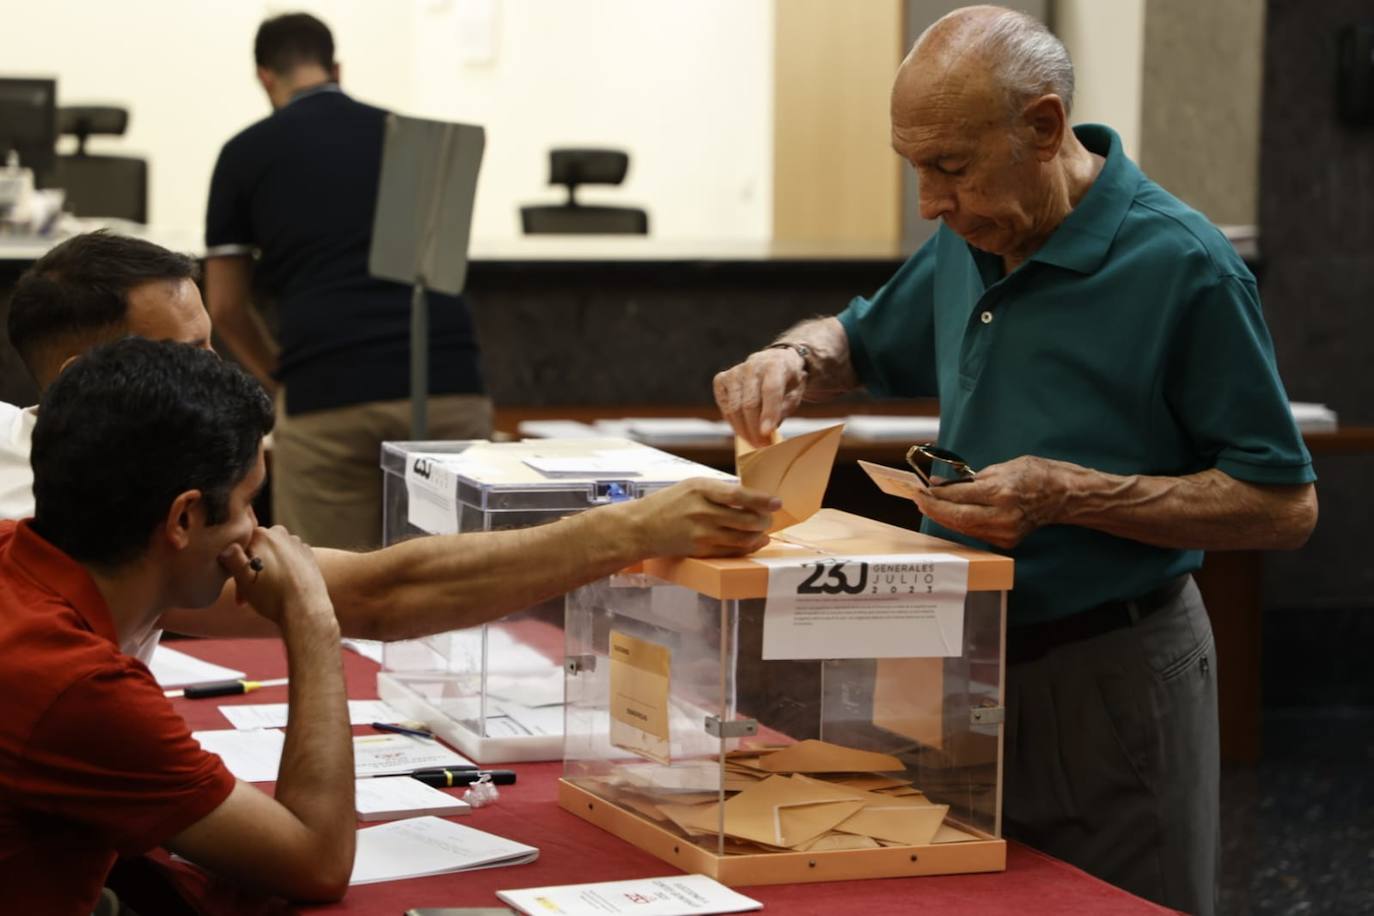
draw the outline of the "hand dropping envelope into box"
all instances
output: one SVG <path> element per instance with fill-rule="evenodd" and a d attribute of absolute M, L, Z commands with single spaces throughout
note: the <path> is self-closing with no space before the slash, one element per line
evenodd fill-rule
<path fill-rule="evenodd" d="M 806 520 L 819 511 L 845 426 L 841 423 L 818 431 L 776 442 L 766 447 L 750 450 L 737 438 L 737 472 L 742 485 L 778 496 L 784 505 L 774 513 L 770 534 Z"/>

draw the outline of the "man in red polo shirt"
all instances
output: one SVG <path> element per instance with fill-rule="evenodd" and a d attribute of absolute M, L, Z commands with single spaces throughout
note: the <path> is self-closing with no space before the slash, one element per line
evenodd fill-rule
<path fill-rule="evenodd" d="M 260 529 L 250 505 L 265 476 L 261 438 L 272 427 L 272 405 L 256 381 L 207 351 L 183 344 L 128 339 L 96 349 L 62 374 L 46 393 L 33 435 L 35 518 L 0 524 L 0 692 L 8 700 L 0 724 L 0 885 L 6 912 L 89 915 L 116 855 L 140 853 L 160 845 L 218 873 L 276 894 L 305 899 L 337 899 L 347 887 L 354 853 L 353 763 L 336 619 L 312 552 L 282 529 Z M 232 575 L 240 597 L 281 629 L 290 668 L 290 719 L 274 798 L 234 779 L 217 756 L 201 750 L 144 665 L 118 648 L 131 635 L 150 629 L 168 607 L 194 608 L 214 603 Z"/>

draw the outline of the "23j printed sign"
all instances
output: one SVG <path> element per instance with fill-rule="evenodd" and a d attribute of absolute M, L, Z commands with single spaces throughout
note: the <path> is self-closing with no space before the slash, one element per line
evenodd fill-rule
<path fill-rule="evenodd" d="M 964 602 L 967 591 L 968 567 L 966 559 L 946 553 L 903 556 L 857 556 L 814 559 L 758 559 L 770 569 L 763 630 L 763 659 L 942 657 L 962 655 Z"/>

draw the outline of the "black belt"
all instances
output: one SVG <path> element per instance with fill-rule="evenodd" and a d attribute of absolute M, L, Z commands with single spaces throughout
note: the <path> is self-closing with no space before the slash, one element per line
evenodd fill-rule
<path fill-rule="evenodd" d="M 1033 661 L 1062 645 L 1095 637 L 1136 623 L 1173 601 L 1185 588 L 1190 579 L 1188 573 L 1169 580 L 1163 584 L 1133 599 L 1109 601 L 1065 618 L 1008 628 L 1007 647 L 1007 664 L 1013 664 Z"/>

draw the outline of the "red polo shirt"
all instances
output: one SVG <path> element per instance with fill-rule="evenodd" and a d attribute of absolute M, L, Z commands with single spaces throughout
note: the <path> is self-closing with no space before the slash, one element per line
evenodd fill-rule
<path fill-rule="evenodd" d="M 84 568 L 34 532 L 26 521 L 0 521 L 0 693 L 5 708 L 0 716 L 0 905 L 6 912 L 89 915 L 116 854 L 138 854 L 154 848 L 209 814 L 225 800 L 236 782 L 218 757 L 202 750 L 142 662 L 121 653 L 108 606 Z"/>

